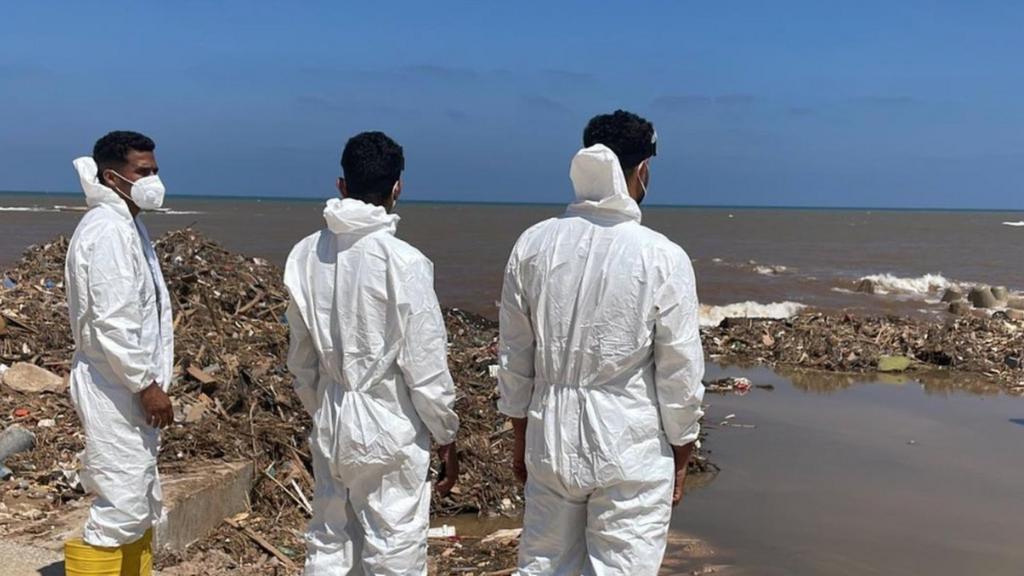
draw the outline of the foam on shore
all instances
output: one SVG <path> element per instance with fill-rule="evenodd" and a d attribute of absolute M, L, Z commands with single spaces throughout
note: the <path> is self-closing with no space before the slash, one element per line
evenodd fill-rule
<path fill-rule="evenodd" d="M 43 207 L 34 206 L 30 207 L 26 206 L 0 206 L 0 212 L 52 212 L 56 210 Z"/>
<path fill-rule="evenodd" d="M 787 301 L 783 302 L 775 302 L 766 304 L 750 301 L 719 306 L 701 305 L 699 322 L 702 327 L 716 326 L 727 318 L 755 318 L 784 319 L 789 318 L 797 314 L 807 306 L 800 303 Z"/>
<path fill-rule="evenodd" d="M 863 277 L 859 279 L 860 283 L 866 280 L 873 282 L 878 293 L 885 294 L 894 292 L 926 295 L 959 285 L 947 279 L 941 274 L 927 274 L 916 277 L 900 277 L 890 274 L 877 274 Z"/>

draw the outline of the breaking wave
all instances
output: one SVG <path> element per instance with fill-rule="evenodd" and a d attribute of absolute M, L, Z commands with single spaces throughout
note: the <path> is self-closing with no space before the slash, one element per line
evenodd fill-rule
<path fill-rule="evenodd" d="M 725 318 L 759 318 L 782 319 L 792 317 L 804 309 L 806 305 L 789 301 L 764 304 L 751 301 L 720 306 L 700 305 L 699 322 L 702 327 L 718 326 Z"/>
<path fill-rule="evenodd" d="M 52 212 L 56 210 L 43 207 L 33 207 L 11 206 L 0 206 L 0 212 Z"/>
<path fill-rule="evenodd" d="M 859 282 L 870 281 L 875 285 L 876 292 L 884 294 L 894 292 L 917 294 L 928 294 L 943 290 L 958 284 L 947 279 L 942 274 L 927 274 L 917 277 L 900 277 L 889 274 L 877 274 L 859 278 Z"/>
<path fill-rule="evenodd" d="M 1002 224 L 1006 226 L 1017 227 L 1024 227 L 1024 221 L 1008 221 L 1006 222 L 1002 222 Z"/>

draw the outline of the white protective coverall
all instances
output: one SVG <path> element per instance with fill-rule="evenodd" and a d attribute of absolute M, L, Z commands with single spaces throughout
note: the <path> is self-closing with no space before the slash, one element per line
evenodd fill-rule
<path fill-rule="evenodd" d="M 674 481 L 671 445 L 683 446 L 698 439 L 702 396 L 703 355 L 699 337 L 698 308 L 692 264 L 684 251 L 662 235 L 640 225 L 640 208 L 629 196 L 617 156 L 602 144 L 581 150 L 573 159 L 570 173 L 577 199 L 563 215 L 540 223 L 527 230 L 516 243 L 506 269 L 500 313 L 499 377 L 499 411 L 513 418 L 527 418 L 526 461 L 528 475 L 523 535 L 520 546 L 520 573 L 526 575 L 607 575 L 656 576 L 663 555 L 671 512 L 671 495 Z"/>
<path fill-rule="evenodd" d="M 82 537 L 87 544 L 113 548 L 139 540 L 161 517 L 161 490 L 157 470 L 158 430 L 148 424 L 138 393 L 155 382 L 167 392 L 173 371 L 173 330 L 171 302 L 153 246 L 141 218 L 133 218 L 125 201 L 114 191 L 98 182 L 96 163 L 88 156 L 74 161 L 89 208 L 70 241 L 65 268 L 65 280 L 70 320 L 76 347 L 71 366 L 70 392 L 86 436 L 81 477 L 84 488 L 95 496 Z"/>
<path fill-rule="evenodd" d="M 314 514 L 307 532 L 306 576 L 363 574 L 384 575 L 426 574 L 427 535 L 430 497 L 429 473 L 430 435 L 441 445 L 453 443 L 460 423 L 453 409 L 455 390 L 447 365 L 447 339 L 444 321 L 433 287 L 433 264 L 420 252 L 395 236 L 399 216 L 387 214 L 384 208 L 353 199 L 331 199 L 323 212 L 328 228 L 299 241 L 286 261 L 285 282 L 292 299 L 287 313 L 291 336 L 288 365 L 295 378 L 295 390 L 312 416 L 311 447 L 315 477 Z"/>

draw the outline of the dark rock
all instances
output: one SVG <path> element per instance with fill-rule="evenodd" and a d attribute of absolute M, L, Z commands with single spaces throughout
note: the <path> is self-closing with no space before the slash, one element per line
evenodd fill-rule
<path fill-rule="evenodd" d="M 998 302 L 991 289 L 986 286 L 979 286 L 971 289 L 968 295 L 968 299 L 974 307 L 986 309 L 996 307 Z"/>
<path fill-rule="evenodd" d="M 951 287 L 946 290 L 942 297 L 941 301 L 945 303 L 955 302 L 963 299 L 964 297 L 963 292 L 959 288 Z"/>
<path fill-rule="evenodd" d="M 959 301 L 954 301 L 949 304 L 949 313 L 959 316 L 967 315 L 971 310 L 971 303 L 961 300 Z"/>
<path fill-rule="evenodd" d="M 878 291 L 875 283 L 872 279 L 863 279 L 858 285 L 855 292 L 869 294 L 874 294 Z"/>

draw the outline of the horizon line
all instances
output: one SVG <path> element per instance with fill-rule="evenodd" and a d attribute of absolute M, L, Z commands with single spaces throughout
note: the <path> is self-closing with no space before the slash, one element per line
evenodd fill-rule
<path fill-rule="evenodd" d="M 652 202 L 643 204 L 643 208 L 713 209 L 718 210 L 769 210 L 842 211 L 959 212 L 1024 212 L 1024 208 L 994 207 L 974 208 L 891 206 L 893 207 L 844 205 L 835 206 L 821 205 L 697 204 L 669 204 Z M 313 196 L 286 196 L 202 195 L 185 193 L 170 197 L 194 200 L 223 200 L 260 201 L 264 200 L 276 202 L 287 201 L 308 202 L 325 201 L 331 197 Z M 403 200 L 403 204 L 427 204 L 517 206 L 565 206 L 568 202 L 552 202 L 530 201 L 526 202 L 508 201 L 464 200 L 409 200 Z M 0 190 L 0 195 L 80 197 L 82 192 L 28 191 Z"/>

